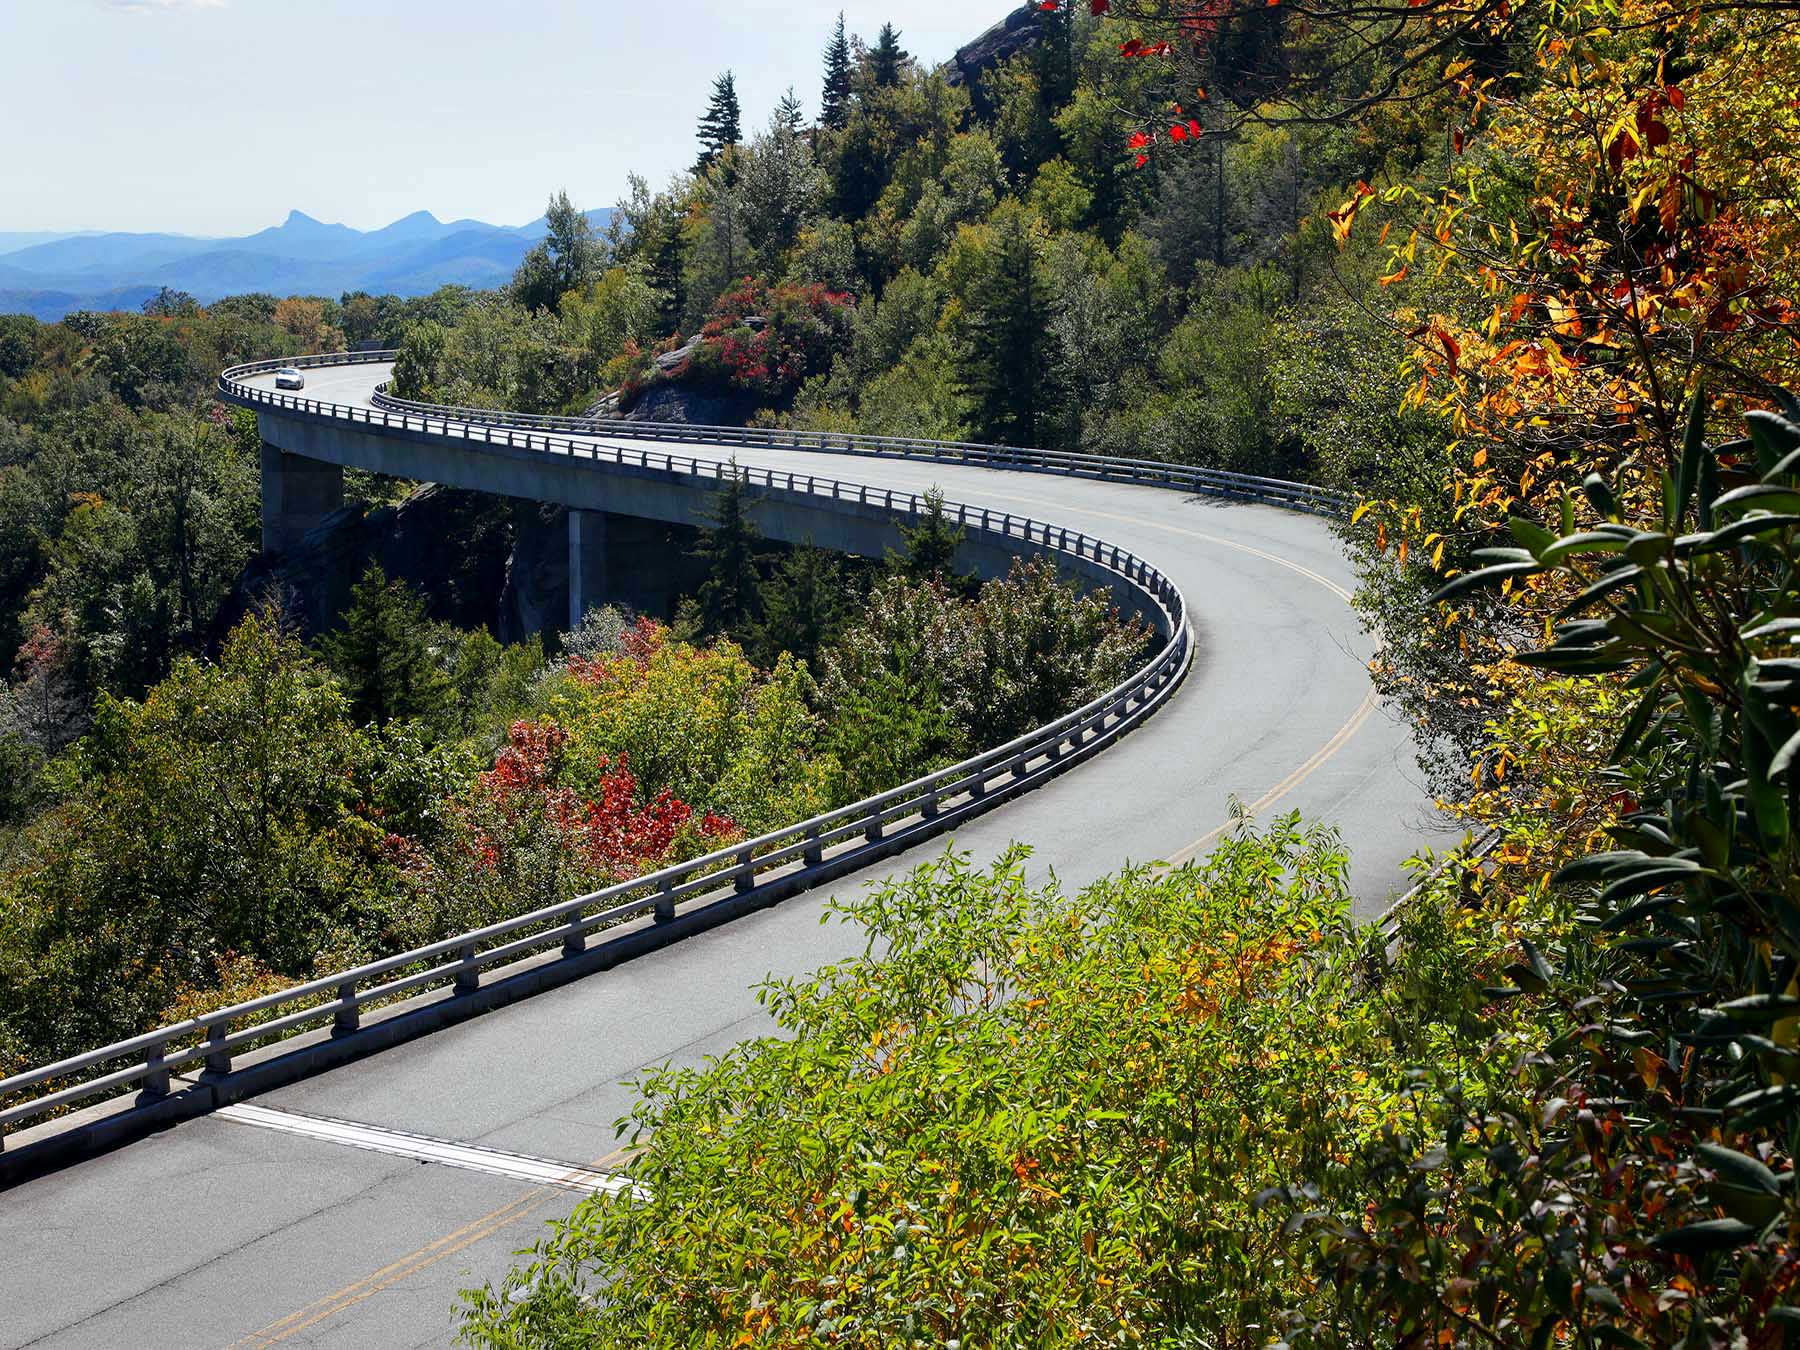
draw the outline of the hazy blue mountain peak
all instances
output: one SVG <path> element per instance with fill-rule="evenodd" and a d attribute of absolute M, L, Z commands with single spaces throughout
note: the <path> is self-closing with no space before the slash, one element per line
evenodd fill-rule
<path fill-rule="evenodd" d="M 372 232 L 323 221 L 294 208 L 281 223 L 243 237 L 207 239 L 171 234 L 110 233 L 48 238 L 0 234 L 0 241 L 17 240 L 0 265 L 0 312 L 25 312 L 52 321 L 75 309 L 132 307 L 164 286 L 193 294 L 203 303 L 246 292 L 335 296 L 354 290 L 418 295 L 450 283 L 485 289 L 505 285 L 529 248 L 545 234 L 542 218 L 520 228 L 466 219 L 445 223 L 428 210 L 418 210 Z M 587 213 L 596 230 L 604 230 L 612 213 L 603 209 Z"/>

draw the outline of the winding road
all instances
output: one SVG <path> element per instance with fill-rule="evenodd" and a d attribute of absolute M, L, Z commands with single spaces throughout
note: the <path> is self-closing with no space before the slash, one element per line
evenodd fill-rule
<path fill-rule="evenodd" d="M 753 990 L 766 977 L 798 974 L 856 950 L 855 934 L 818 921 L 827 901 L 920 860 L 909 854 L 577 982 L 156 1134 L 0 1193 L 0 1346 L 442 1346 L 451 1340 L 456 1290 L 500 1275 L 542 1222 L 566 1212 L 585 1189 L 608 1185 L 614 1121 L 630 1107 L 632 1076 L 664 1061 L 695 1061 L 769 1029 Z M 1032 516 L 1119 543 L 1160 568 L 1185 592 L 1198 647 L 1187 682 L 1152 719 L 1086 763 L 955 829 L 953 843 L 985 860 L 1014 839 L 1034 845 L 1033 869 L 1075 887 L 1131 861 L 1188 859 L 1219 835 L 1234 795 L 1263 816 L 1292 809 L 1339 827 L 1351 848 L 1359 910 L 1375 914 L 1403 884 L 1402 859 L 1444 839 L 1412 762 L 1408 731 L 1373 699 L 1365 667 L 1371 652 L 1348 606 L 1352 575 L 1327 522 L 1316 518 L 1141 486 L 938 462 L 855 458 L 784 449 L 682 445 L 680 453 L 915 491 L 939 485 L 950 500 Z M 306 397 L 364 410 L 389 367 L 364 365 L 309 370 Z"/>

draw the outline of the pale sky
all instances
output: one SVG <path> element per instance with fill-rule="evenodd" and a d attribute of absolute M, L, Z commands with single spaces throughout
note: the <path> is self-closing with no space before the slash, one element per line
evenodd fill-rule
<path fill-rule="evenodd" d="M 794 85 L 811 117 L 817 110 L 821 50 L 840 7 L 850 30 L 872 40 L 884 20 L 896 23 L 908 52 L 938 62 L 1015 7 L 1006 0 L 890 0 L 892 8 L 862 0 L 780 4 L 757 0 L 626 3 L 621 0 L 0 0 L 0 230 L 120 230 L 235 235 L 280 223 L 290 208 L 366 230 L 423 208 L 446 220 L 467 217 L 518 225 L 538 216 L 549 193 L 564 186 L 584 209 L 613 204 L 633 170 L 660 186 L 695 155 L 694 126 L 719 71 L 734 70 L 747 132 L 762 125 L 787 85 Z"/>

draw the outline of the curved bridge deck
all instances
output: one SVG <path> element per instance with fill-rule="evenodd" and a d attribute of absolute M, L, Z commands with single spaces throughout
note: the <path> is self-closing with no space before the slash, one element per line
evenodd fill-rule
<path fill-rule="evenodd" d="M 574 1198 L 536 1158 L 604 1171 L 614 1123 L 633 1100 L 626 1081 L 647 1066 L 716 1054 L 769 1026 L 751 991 L 765 976 L 798 974 L 855 950 L 854 934 L 817 922 L 827 900 L 919 860 L 911 855 L 852 875 L 649 956 L 260 1097 L 251 1111 L 233 1107 L 14 1188 L 0 1200 L 0 1345 L 445 1345 L 455 1290 L 499 1274 L 541 1221 L 567 1210 Z M 1289 808 L 1340 827 L 1351 849 L 1359 910 L 1373 915 L 1403 882 L 1400 860 L 1435 837 L 1436 823 L 1412 765 L 1408 733 L 1370 698 L 1365 664 L 1371 653 L 1346 602 L 1353 579 L 1326 521 L 1127 484 L 935 462 L 859 458 L 780 449 L 647 443 L 647 447 L 918 492 L 939 485 L 950 499 L 1065 525 L 1125 546 L 1164 571 L 1186 593 L 1198 652 L 1188 681 L 1145 726 L 1066 774 L 956 829 L 953 844 L 986 859 L 1016 838 L 1036 846 L 1033 868 L 1075 887 L 1130 860 L 1189 857 L 1217 834 L 1233 794 L 1266 815 Z M 366 409 L 386 366 L 310 369 L 304 397 Z"/>

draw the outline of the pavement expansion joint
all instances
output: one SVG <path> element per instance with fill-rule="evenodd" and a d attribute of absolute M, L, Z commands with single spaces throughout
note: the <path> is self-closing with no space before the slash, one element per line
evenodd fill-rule
<path fill-rule="evenodd" d="M 518 1181 L 591 1193 L 640 1193 L 640 1189 L 622 1175 L 566 1162 L 513 1153 L 348 1121 L 239 1102 L 219 1109 L 212 1116 L 238 1124 L 260 1128 L 376 1153 L 489 1174 Z"/>

